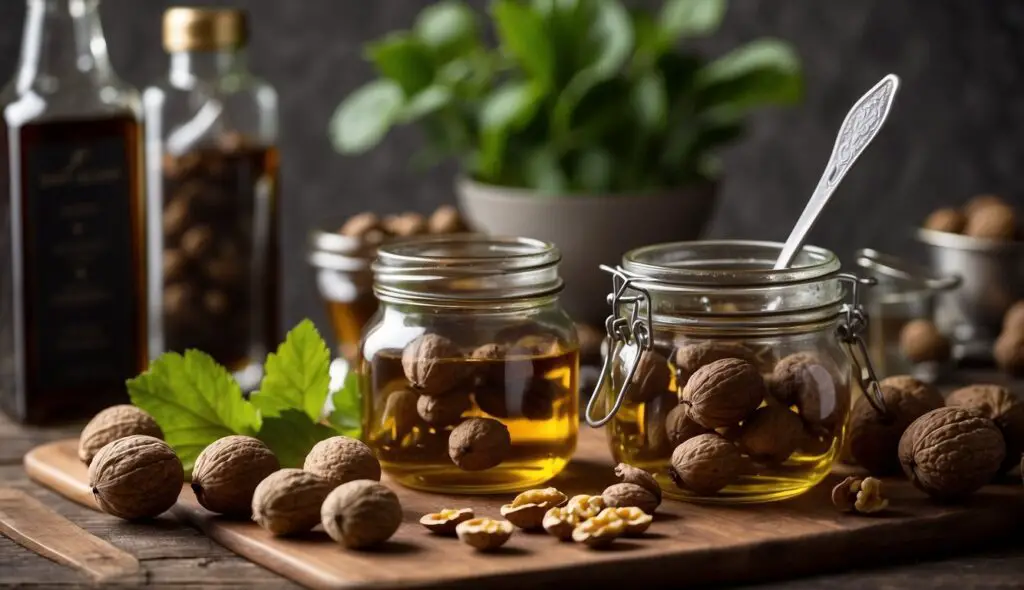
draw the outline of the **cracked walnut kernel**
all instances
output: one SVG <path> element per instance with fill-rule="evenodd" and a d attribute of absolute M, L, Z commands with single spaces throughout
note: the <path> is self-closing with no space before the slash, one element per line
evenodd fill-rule
<path fill-rule="evenodd" d="M 876 513 L 885 510 L 888 506 L 888 500 L 883 497 L 882 482 L 876 478 L 868 477 L 863 479 L 850 476 L 845 479 L 832 490 L 832 503 L 842 511 L 864 514 Z"/>
<path fill-rule="evenodd" d="M 443 509 L 438 512 L 424 515 L 419 522 L 430 531 L 436 534 L 448 536 L 455 536 L 457 525 L 461 523 L 474 518 L 474 511 L 470 508 L 463 508 L 461 509 Z"/>
<path fill-rule="evenodd" d="M 542 527 L 545 514 L 550 508 L 561 506 L 566 502 L 567 496 L 555 488 L 549 488 L 529 490 L 518 495 L 511 504 L 502 505 L 499 512 L 514 525 L 523 529 L 537 529 Z"/>
<path fill-rule="evenodd" d="M 456 532 L 459 539 L 463 542 L 481 551 L 493 550 L 505 544 L 513 533 L 513 525 L 509 521 L 480 517 L 465 521 L 457 525 Z"/>
<path fill-rule="evenodd" d="M 636 507 L 620 507 L 607 509 L 615 512 L 615 514 L 625 522 L 624 536 L 635 536 L 640 535 L 648 529 L 653 521 L 653 517 Z"/>
<path fill-rule="evenodd" d="M 576 542 L 585 544 L 590 547 L 598 548 L 607 546 L 620 536 L 625 533 L 627 524 L 613 508 L 607 508 L 598 515 L 577 525 L 572 534 L 572 539 Z"/>
<path fill-rule="evenodd" d="M 570 505 L 565 507 L 555 507 L 548 510 L 545 514 L 542 523 L 544 530 L 553 536 L 563 541 L 571 540 L 574 529 L 582 521 Z"/>
<path fill-rule="evenodd" d="M 606 506 L 603 496 L 595 496 L 582 494 L 571 497 L 567 505 L 567 509 L 577 518 L 581 521 L 597 516 Z"/>

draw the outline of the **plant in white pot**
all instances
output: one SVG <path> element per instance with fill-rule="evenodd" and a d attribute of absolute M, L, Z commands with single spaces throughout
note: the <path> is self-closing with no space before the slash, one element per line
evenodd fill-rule
<path fill-rule="evenodd" d="M 411 30 L 392 33 L 367 45 L 367 55 L 380 77 L 354 91 L 339 107 L 331 123 L 331 134 L 338 151 L 353 155 L 373 148 L 393 126 L 415 122 L 425 133 L 429 162 L 457 158 L 463 171 L 456 183 L 460 206 L 471 228 L 490 233 L 529 236 L 554 242 L 562 249 L 566 307 L 578 320 L 598 322 L 608 313 L 604 298 L 611 281 L 596 267 L 618 262 L 625 251 L 644 244 L 698 238 L 712 212 L 719 178 L 718 150 L 742 136 L 745 117 L 758 106 L 797 102 L 803 90 L 798 58 L 788 45 L 776 39 L 758 39 L 709 61 L 682 42 L 709 35 L 718 28 L 726 8 L 724 0 L 666 0 L 658 12 L 626 7 L 617 0 L 494 0 L 487 11 L 497 42 L 491 45 L 475 11 L 454 0 L 425 6 Z"/>

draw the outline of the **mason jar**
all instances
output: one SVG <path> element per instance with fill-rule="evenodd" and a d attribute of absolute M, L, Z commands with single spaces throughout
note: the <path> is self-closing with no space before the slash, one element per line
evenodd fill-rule
<path fill-rule="evenodd" d="M 860 333 L 866 321 L 855 299 L 862 281 L 840 273 L 840 261 L 831 251 L 806 246 L 789 269 L 772 270 L 782 244 L 744 241 L 708 241 L 652 245 L 625 253 L 621 266 L 613 269 L 612 315 L 607 320 L 611 345 L 599 383 L 587 409 L 587 422 L 595 426 L 605 425 L 614 459 L 652 472 L 667 495 L 682 500 L 730 503 L 764 502 L 789 498 L 810 489 L 828 474 L 841 449 L 850 409 L 851 356 L 876 408 L 880 396 Z"/>
<path fill-rule="evenodd" d="M 402 485 L 423 490 L 460 493 L 491 493 L 517 491 L 536 487 L 561 472 L 574 452 L 578 433 L 578 340 L 571 320 L 557 299 L 563 284 L 558 272 L 560 253 L 553 245 L 533 239 L 456 234 L 415 238 L 381 245 L 372 267 L 379 308 L 366 327 L 360 349 L 359 368 L 363 398 L 363 433 L 387 473 Z"/>

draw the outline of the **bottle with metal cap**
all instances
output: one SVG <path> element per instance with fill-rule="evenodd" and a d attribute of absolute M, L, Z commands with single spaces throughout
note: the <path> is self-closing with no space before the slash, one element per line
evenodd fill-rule
<path fill-rule="evenodd" d="M 279 340 L 277 94 L 272 87 L 249 72 L 246 57 L 248 26 L 246 13 L 235 9 L 171 8 L 164 15 L 163 44 L 171 59 L 167 78 L 145 91 L 143 98 L 146 127 L 147 184 L 149 199 L 150 325 L 152 354 L 189 349 L 203 350 L 232 372 L 246 390 L 256 386 L 261 376 L 261 360 Z"/>

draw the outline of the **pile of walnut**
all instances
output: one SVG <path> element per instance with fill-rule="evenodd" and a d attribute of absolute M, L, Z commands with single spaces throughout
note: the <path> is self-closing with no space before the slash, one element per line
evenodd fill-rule
<path fill-rule="evenodd" d="M 448 234 L 466 231 L 466 226 L 457 209 L 450 205 L 443 205 L 436 209 L 431 215 L 426 217 L 418 213 L 409 212 L 381 217 L 372 212 L 364 212 L 351 217 L 339 228 L 338 233 L 345 236 L 358 239 L 364 245 L 377 246 L 389 238 L 400 237 L 408 237 L 427 234 Z"/>
<path fill-rule="evenodd" d="M 945 400 L 933 386 L 908 376 L 893 376 L 879 382 L 886 414 L 878 413 L 864 396 L 853 407 L 849 429 L 849 453 L 855 462 L 875 476 L 892 475 L 902 470 L 916 487 L 937 499 L 958 499 L 967 496 L 1019 464 L 1024 452 L 1024 403 L 1006 389 L 996 385 L 973 385 L 953 391 Z"/>
<path fill-rule="evenodd" d="M 499 548 L 509 540 L 515 527 L 529 531 L 544 530 L 561 541 L 573 541 L 591 548 L 602 548 L 611 545 L 617 538 L 642 535 L 652 523 L 654 514 L 661 501 L 661 488 L 648 472 L 620 463 L 614 470 L 622 482 L 607 487 L 601 495 L 577 495 L 570 498 L 556 488 L 533 489 L 519 494 L 512 502 L 501 507 L 499 512 L 506 520 L 475 516 L 472 508 L 448 509 L 424 515 L 420 520 L 421 524 L 436 535 L 456 536 L 463 542 L 480 551 L 487 551 Z"/>
<path fill-rule="evenodd" d="M 1002 330 L 993 347 L 993 356 L 1000 369 L 1009 374 L 1016 376 L 1024 376 L 1024 299 L 1013 304 L 1004 315 Z"/>
<path fill-rule="evenodd" d="M 277 458 L 260 440 L 248 436 L 232 435 L 221 438 L 203 449 L 195 463 L 190 484 L 197 500 L 204 508 L 229 518 L 250 518 L 274 535 L 304 534 L 320 523 L 331 539 L 353 550 L 376 546 L 390 538 L 401 524 L 402 510 L 396 494 L 379 483 L 381 466 L 365 443 L 341 435 L 318 442 L 307 455 L 302 469 L 281 469 Z M 185 478 L 182 464 L 172 449 L 162 439 L 162 431 L 148 414 L 132 405 L 110 407 L 96 415 L 83 430 L 79 444 L 79 456 L 89 467 L 89 484 L 100 509 L 128 521 L 154 518 L 172 507 L 178 499 Z"/>
<path fill-rule="evenodd" d="M 904 358 L 914 363 L 941 362 L 949 360 L 951 353 L 951 345 L 949 340 L 931 320 L 921 318 L 909 321 L 901 329 L 899 339 L 899 349 Z"/>
<path fill-rule="evenodd" d="M 657 449 L 672 449 L 669 475 L 679 488 L 697 495 L 712 495 L 737 482 L 741 476 L 764 466 L 781 465 L 798 449 L 813 454 L 826 453 L 846 415 L 849 394 L 830 362 L 813 353 L 803 352 L 789 355 L 773 364 L 742 343 L 708 341 L 684 344 L 675 351 L 671 362 L 655 349 L 643 352 L 627 393 L 627 403 L 648 403 L 664 395 L 671 400 L 661 429 L 659 424 L 648 425 L 648 446 Z M 678 397 L 669 390 L 673 370 L 679 385 Z"/>
<path fill-rule="evenodd" d="M 1020 235 L 1018 228 L 1015 210 L 1000 197 L 993 195 L 978 195 L 969 200 L 962 208 L 943 208 L 935 211 L 928 216 L 922 226 L 926 229 L 964 235 L 988 240 L 1007 241 L 1018 239 Z"/>

